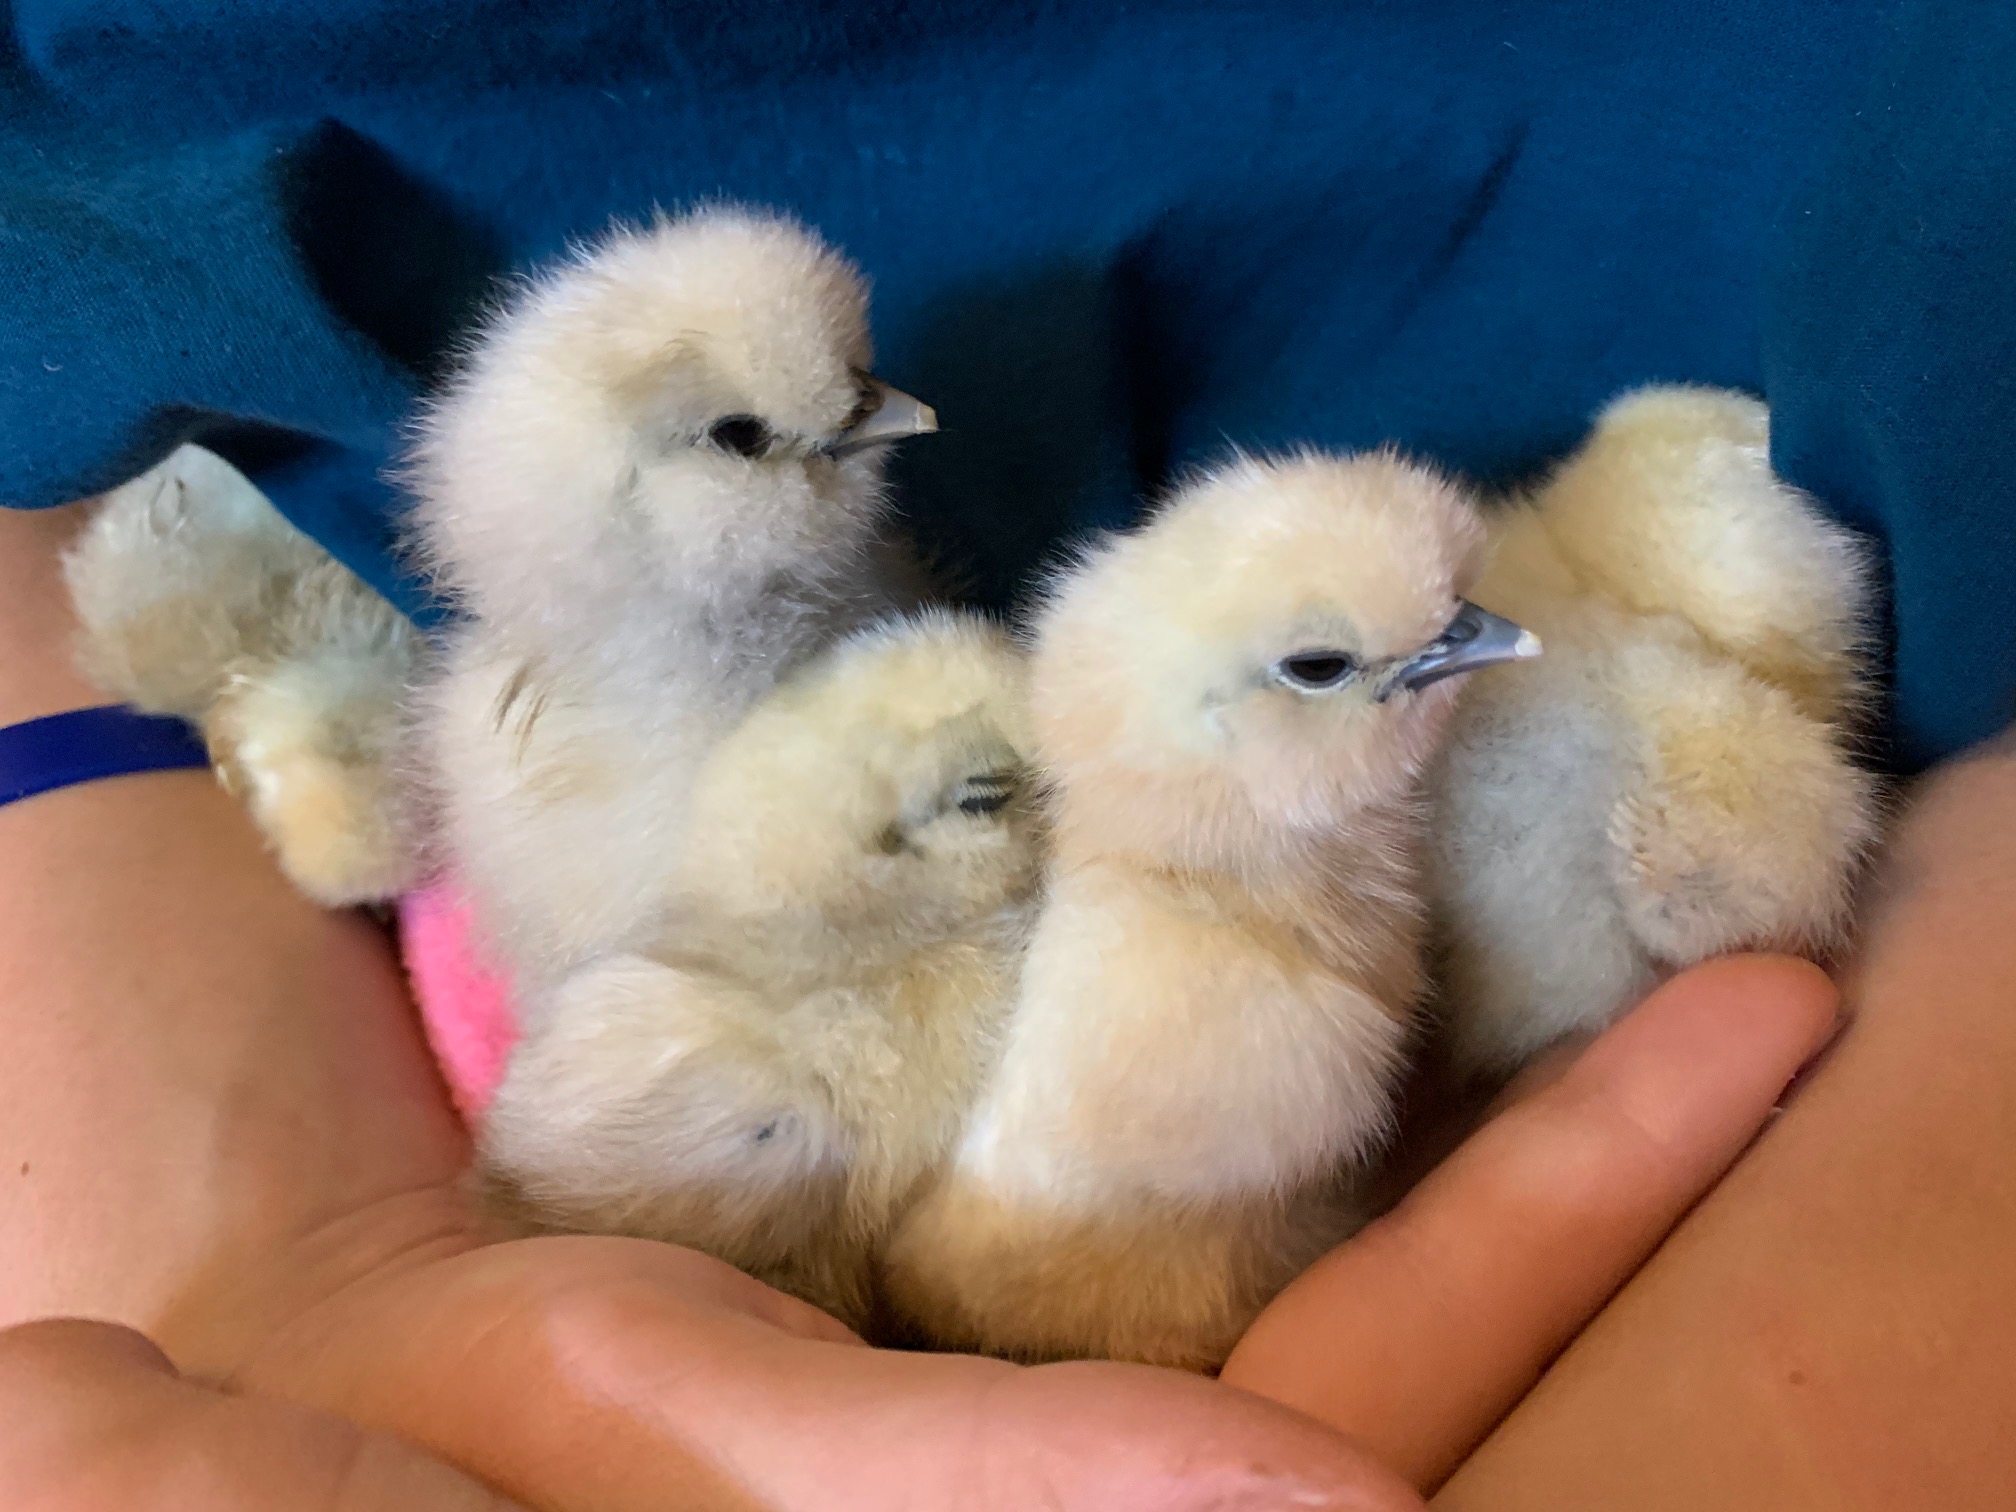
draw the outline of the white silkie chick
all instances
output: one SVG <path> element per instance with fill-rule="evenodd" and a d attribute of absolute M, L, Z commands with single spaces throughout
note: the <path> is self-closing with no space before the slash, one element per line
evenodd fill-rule
<path fill-rule="evenodd" d="M 864 284 L 853 267 L 797 223 L 760 213 L 714 208 L 616 233 L 528 285 L 474 343 L 465 369 L 424 420 L 413 466 L 419 537 L 440 582 L 468 618 L 453 634 L 423 717 L 445 856 L 492 943 L 518 975 L 528 1016 L 546 1012 L 544 990 L 575 964 L 654 937 L 685 842 L 696 774 L 715 745 L 779 676 L 883 606 L 874 569 L 882 512 L 880 441 L 934 426 L 929 410 L 872 379 Z"/>
<path fill-rule="evenodd" d="M 81 627 L 80 660 L 88 676 L 109 694 L 148 711 L 183 717 L 200 727 L 223 782 L 243 798 L 285 872 L 307 895 L 332 906 L 386 899 L 416 880 L 415 825 L 396 774 L 404 696 L 419 658 L 419 637 L 398 611 L 292 524 L 237 470 L 206 449 L 186 444 L 149 472 L 104 496 L 66 557 L 66 575 Z"/>
<path fill-rule="evenodd" d="M 589 963 L 567 978 L 513 1060 L 484 1124 L 481 1155 L 496 1197 L 540 1228 L 629 1234 L 681 1242 L 715 1254 L 862 1327 L 870 1321 L 871 1259 L 900 1207 L 951 1146 L 1008 1005 L 1041 867 L 1027 794 L 1025 661 L 1003 634 L 977 621 L 936 614 L 865 631 L 785 679 L 715 749 L 696 777 L 693 812 L 657 929 L 634 949 Z"/>
<path fill-rule="evenodd" d="M 1091 1356 L 1215 1368 L 1263 1303 L 1356 1223 L 1351 1178 L 1386 1133 L 1421 979 L 1421 776 L 1451 716 L 1459 672 L 1538 653 L 1533 638 L 1463 602 L 1485 535 L 1470 497 L 1435 472 L 1385 455 L 1237 462 L 1185 489 L 1144 528 L 1096 548 L 1061 581 L 1039 620 L 1031 686 L 1037 755 L 1050 791 L 1047 891 L 999 1058 L 952 1158 L 900 1225 L 885 1259 L 887 1297 L 908 1330 L 932 1343 L 1027 1358 Z"/>
<path fill-rule="evenodd" d="M 1823 954 L 1843 939 L 1858 862 L 1877 832 L 1877 784 L 1850 759 L 1850 739 L 1868 700 L 1860 651 L 1869 597 L 1869 566 L 1855 539 L 1770 471 L 1766 407 L 1738 393 L 1663 386 L 1629 394 L 1607 408 L 1587 442 L 1531 500 L 1509 504 L 1475 598 L 1544 635 L 1549 655 L 1537 668 L 1479 678 L 1468 692 L 1434 779 L 1433 885 L 1451 1046 L 1462 1067 L 1502 1074 L 1565 1033 L 1602 1027 L 1671 970 L 1732 949 L 1771 948 Z"/>

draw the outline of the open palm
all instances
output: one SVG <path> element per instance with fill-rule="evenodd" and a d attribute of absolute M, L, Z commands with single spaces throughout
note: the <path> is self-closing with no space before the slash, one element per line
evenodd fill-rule
<path fill-rule="evenodd" d="M 1412 1506 L 1493 1423 L 1741 1148 L 1832 1023 L 1833 988 L 1810 966 L 1758 958 L 1721 962 L 1681 976 L 1556 1076 L 1497 1116 L 1387 1217 L 1318 1265 L 1261 1317 L 1217 1381 L 1139 1366 L 1087 1363 L 1024 1367 L 972 1357 L 871 1350 L 825 1315 L 690 1250 L 616 1238 L 549 1238 L 485 1244 L 465 1234 L 422 1245 L 304 1312 L 247 1361 L 237 1378 L 417 1441 L 533 1507 L 601 1512 L 689 1507 L 932 1509 Z"/>

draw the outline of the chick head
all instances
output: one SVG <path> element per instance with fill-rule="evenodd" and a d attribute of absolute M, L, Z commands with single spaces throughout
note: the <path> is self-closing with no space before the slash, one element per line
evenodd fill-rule
<path fill-rule="evenodd" d="M 865 283 L 857 268 L 801 224 L 777 214 L 713 206 L 638 228 L 620 227 L 537 278 L 477 338 L 461 376 L 424 420 L 414 465 L 430 528 L 455 579 L 552 578 L 564 597 L 593 592 L 566 572 L 584 548 L 637 567 L 683 586 L 726 577 L 788 575 L 800 561 L 815 573 L 832 543 L 871 519 L 879 501 L 882 441 L 936 427 L 931 410 L 873 378 Z"/>
<path fill-rule="evenodd" d="M 1106 843 L 1203 865 L 1253 853 L 1256 825 L 1282 840 L 1325 832 L 1362 807 L 1404 795 L 1432 751 L 1453 706 L 1456 672 L 1538 651 L 1537 643 L 1461 598 L 1480 569 L 1486 534 L 1472 497 L 1438 472 L 1383 452 L 1342 458 L 1306 453 L 1272 461 L 1242 457 L 1186 487 L 1143 527 L 1096 547 L 1060 581 L 1040 625 L 1031 694 L 1037 742 L 1046 766 L 1083 801 L 1067 801 L 1072 827 L 1090 823 Z"/>
<path fill-rule="evenodd" d="M 686 856 L 686 914 L 698 939 L 743 942 L 762 971 L 800 975 L 900 961 L 905 953 L 1000 915 L 1033 893 L 1039 870 L 1039 839 L 1026 785 L 1027 724 L 1024 657 L 1000 630 L 976 618 L 935 612 L 860 632 L 780 685 L 716 748 L 697 782 Z"/>

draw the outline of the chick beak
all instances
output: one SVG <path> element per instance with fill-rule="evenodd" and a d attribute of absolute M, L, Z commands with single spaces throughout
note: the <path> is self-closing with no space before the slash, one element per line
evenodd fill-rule
<path fill-rule="evenodd" d="M 867 380 L 868 406 L 856 422 L 837 437 L 830 449 L 832 455 L 840 456 L 874 445 L 912 435 L 934 432 L 938 428 L 934 409 L 919 400 L 870 376 Z"/>
<path fill-rule="evenodd" d="M 1459 601 L 1458 612 L 1435 640 L 1392 669 L 1375 694 L 1375 701 L 1384 702 L 1398 689 L 1419 690 L 1441 680 L 1500 663 L 1532 659 L 1543 654 L 1539 636 L 1468 601 Z"/>

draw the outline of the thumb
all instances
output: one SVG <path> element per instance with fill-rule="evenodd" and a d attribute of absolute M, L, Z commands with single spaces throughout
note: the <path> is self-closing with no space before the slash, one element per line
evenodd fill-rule
<path fill-rule="evenodd" d="M 512 1506 L 469 1479 L 400 1442 L 366 1433 L 338 1419 L 275 1401 L 227 1395 L 183 1380 L 160 1349 L 131 1329 L 103 1322 L 63 1319 L 24 1324 L 0 1333 L 0 1498 L 0 1507 L 117 1508 L 125 1512 L 164 1512 L 198 1506 L 206 1512 L 262 1512 L 281 1507 L 340 1507 L 345 1512 L 511 1512 Z"/>

